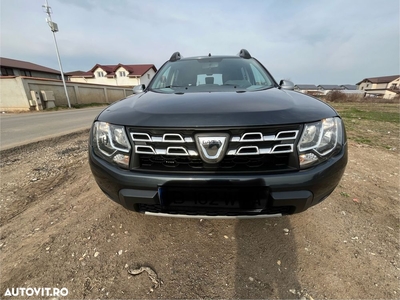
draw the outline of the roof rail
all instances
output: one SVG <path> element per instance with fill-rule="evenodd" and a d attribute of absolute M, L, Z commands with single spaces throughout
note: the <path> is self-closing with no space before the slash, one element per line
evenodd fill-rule
<path fill-rule="evenodd" d="M 179 52 L 175 52 L 175 54 L 174 52 L 170 58 L 170 61 L 173 62 L 181 59 L 181 54 Z"/>
<path fill-rule="evenodd" d="M 246 59 L 250 59 L 251 57 L 250 53 L 245 49 L 241 49 L 239 53 L 239 56 Z"/>

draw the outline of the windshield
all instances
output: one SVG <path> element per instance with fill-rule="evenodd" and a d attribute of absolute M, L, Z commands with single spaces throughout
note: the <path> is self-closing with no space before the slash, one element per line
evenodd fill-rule
<path fill-rule="evenodd" d="M 149 87 L 149 89 L 157 92 L 172 93 L 183 92 L 181 93 L 198 92 L 237 91 L 254 91 L 269 88 L 274 86 L 274 81 L 257 61 L 253 59 L 227 58 L 209 58 L 191 59 L 172 62 L 167 62 L 159 71 Z"/>

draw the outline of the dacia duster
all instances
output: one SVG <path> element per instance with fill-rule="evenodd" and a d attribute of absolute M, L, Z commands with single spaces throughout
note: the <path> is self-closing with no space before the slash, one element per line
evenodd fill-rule
<path fill-rule="evenodd" d="M 318 99 L 293 91 L 294 84 L 284 79 L 278 84 L 263 65 L 243 48 L 237 56 L 208 56 L 182 58 L 179 52 L 174 53 L 155 75 L 148 86 L 139 85 L 134 88 L 134 94 L 109 106 L 97 116 L 91 129 L 89 144 L 89 159 L 91 170 L 101 190 L 111 199 L 128 209 L 150 215 L 190 217 L 249 218 L 275 216 L 299 213 L 327 198 L 339 183 L 347 163 L 347 148 L 345 128 L 342 119 L 332 107 Z"/>

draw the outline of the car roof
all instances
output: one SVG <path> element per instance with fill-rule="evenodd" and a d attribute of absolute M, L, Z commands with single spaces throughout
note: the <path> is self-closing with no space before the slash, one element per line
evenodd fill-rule
<path fill-rule="evenodd" d="M 211 57 L 216 58 L 241 58 L 248 59 L 252 58 L 252 57 L 249 52 L 245 49 L 241 49 L 238 55 L 237 56 L 229 55 L 222 55 L 212 56 L 210 52 L 208 56 L 203 56 L 191 57 L 183 58 L 180 53 L 181 52 L 177 52 L 173 53 L 169 60 L 171 62 L 180 60 L 185 59 L 185 60 L 196 59 L 206 59 Z"/>
<path fill-rule="evenodd" d="M 208 56 L 196 56 L 186 57 L 182 57 L 181 60 L 185 60 L 200 59 L 218 58 L 236 58 L 238 59 L 242 57 L 231 55 L 210 55 Z"/>

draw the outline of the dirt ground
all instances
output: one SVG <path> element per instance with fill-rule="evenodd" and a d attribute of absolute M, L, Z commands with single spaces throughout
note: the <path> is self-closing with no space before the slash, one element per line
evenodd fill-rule
<path fill-rule="evenodd" d="M 207 220 L 149 217 L 128 211 L 107 199 L 97 186 L 91 174 L 87 160 L 87 131 L 7 151 L 1 152 L 0 247 L 1 276 L 0 298 L 17 298 L 4 296 L 7 289 L 48 287 L 68 288 L 68 299 L 196 298 L 285 299 L 400 299 L 399 216 L 399 152 L 350 142 L 348 167 L 339 186 L 327 200 L 303 213 L 287 217 L 250 220 Z M 143 266 L 152 268 L 163 282 L 162 287 L 152 289 L 153 284 L 146 272 L 136 276 L 128 275 L 128 269 Z"/>

